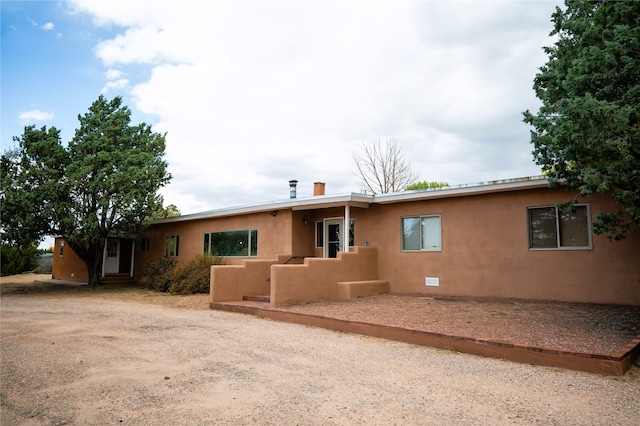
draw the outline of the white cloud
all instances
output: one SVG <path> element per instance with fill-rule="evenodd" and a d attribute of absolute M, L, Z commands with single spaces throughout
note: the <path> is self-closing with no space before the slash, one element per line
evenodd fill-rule
<path fill-rule="evenodd" d="M 363 140 L 388 136 L 401 140 L 422 180 L 448 181 L 453 184 L 538 174 L 530 153 L 529 130 L 522 122 L 521 112 L 538 106 L 531 85 L 538 67 L 546 61 L 541 47 L 549 44 L 550 19 L 557 2 L 336 2 L 220 1 L 207 4 L 206 13 L 200 2 L 91 1 L 74 0 L 77 12 L 88 13 L 101 25 L 118 25 L 124 28 L 116 37 L 99 42 L 94 51 L 108 69 L 105 89 L 129 89 L 136 109 L 158 117 L 153 129 L 167 133 L 167 154 L 174 180 L 164 191 L 165 199 L 186 212 L 288 197 L 288 179 L 299 179 L 299 196 L 311 195 L 313 181 L 326 181 L 328 193 L 357 191 L 351 156 Z"/>
<path fill-rule="evenodd" d="M 129 80 L 125 79 L 120 79 L 116 80 L 112 80 L 107 82 L 103 87 L 101 91 L 102 95 L 107 93 L 111 90 L 118 89 L 123 89 L 129 86 Z"/>
<path fill-rule="evenodd" d="M 54 112 L 44 112 L 37 109 L 29 111 L 19 113 L 19 118 L 21 122 L 26 124 L 30 123 L 34 121 L 47 121 L 52 120 L 54 116 Z"/>
<path fill-rule="evenodd" d="M 48 22 L 41 26 L 41 28 L 45 31 L 50 31 L 54 29 L 55 25 L 51 22 Z"/>
<path fill-rule="evenodd" d="M 127 74 L 122 71 L 117 69 L 108 69 L 105 73 L 105 77 L 109 80 L 117 80 L 122 78 Z"/>
<path fill-rule="evenodd" d="M 105 76 L 108 80 L 101 90 L 101 94 L 105 94 L 112 90 L 120 90 L 128 88 L 130 84 L 130 81 L 124 77 L 128 74 L 118 69 L 109 68 L 105 73 Z"/>

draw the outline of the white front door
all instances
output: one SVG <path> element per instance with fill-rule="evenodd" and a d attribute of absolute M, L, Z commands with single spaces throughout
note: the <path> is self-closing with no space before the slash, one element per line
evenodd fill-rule
<path fill-rule="evenodd" d="M 332 219 L 325 219 L 324 224 L 324 257 L 329 258 L 336 258 L 339 251 L 344 251 L 342 230 L 344 221 L 343 218 L 334 218 Z"/>
<path fill-rule="evenodd" d="M 106 274 L 119 272 L 120 256 L 120 240 L 116 239 L 107 239 L 106 255 L 105 272 Z"/>

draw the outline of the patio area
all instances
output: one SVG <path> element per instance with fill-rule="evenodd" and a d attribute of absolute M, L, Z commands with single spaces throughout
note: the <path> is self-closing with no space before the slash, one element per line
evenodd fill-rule
<path fill-rule="evenodd" d="M 332 300 L 275 308 L 259 302 L 212 303 L 210 308 L 254 315 L 261 317 L 429 346 L 526 363 L 560 367 L 609 375 L 622 375 L 629 369 L 640 353 L 640 306 L 528 301 L 523 300 L 434 297 L 415 295 L 385 294 L 352 300 Z"/>

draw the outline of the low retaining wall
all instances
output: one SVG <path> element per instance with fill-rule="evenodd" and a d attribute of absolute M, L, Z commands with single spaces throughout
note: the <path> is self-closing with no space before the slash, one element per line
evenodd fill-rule
<path fill-rule="evenodd" d="M 306 258 L 303 265 L 273 265 L 271 269 L 271 288 L 270 299 L 271 307 L 283 306 L 294 304 L 301 304 L 312 301 L 337 298 L 337 282 L 350 281 L 377 280 L 377 248 L 356 246 L 351 252 L 339 252 L 337 258 Z"/>
<path fill-rule="evenodd" d="M 347 332 L 413 344 L 502 359 L 515 362 L 554 367 L 612 376 L 622 376 L 640 356 L 640 335 L 635 338 L 619 351 L 612 355 L 595 354 L 556 350 L 482 339 L 456 336 L 418 330 L 355 321 L 351 321 L 332 318 L 238 304 L 210 303 L 211 309 L 248 314 L 262 318 L 323 328 L 338 331 Z"/>

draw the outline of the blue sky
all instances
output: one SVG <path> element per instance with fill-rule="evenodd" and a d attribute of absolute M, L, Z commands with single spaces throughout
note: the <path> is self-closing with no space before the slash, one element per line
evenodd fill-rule
<path fill-rule="evenodd" d="M 64 143 L 73 137 L 78 114 L 83 114 L 101 93 L 110 98 L 119 94 L 133 111 L 133 125 L 144 121 L 167 136 L 167 157 L 174 180 L 162 190 L 165 200 L 186 213 L 288 198 L 288 180 L 298 179 L 298 196 L 312 196 L 314 181 L 326 182 L 328 194 L 359 192 L 352 157 L 363 142 L 392 137 L 400 142 L 420 180 L 447 181 L 451 185 L 540 174 L 532 159 L 529 131 L 520 114 L 527 109 L 536 110 L 539 104 L 532 89 L 533 77 L 546 60 L 542 47 L 552 45 L 550 17 L 559 1 L 351 1 L 223 0 L 204 3 L 199 1 L 162 2 L 142 0 L 2 1 L 1 67 L 2 149 L 6 149 L 28 124 L 61 128 Z"/>

